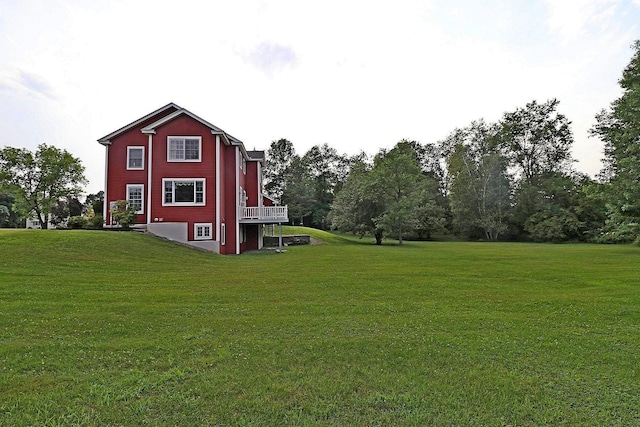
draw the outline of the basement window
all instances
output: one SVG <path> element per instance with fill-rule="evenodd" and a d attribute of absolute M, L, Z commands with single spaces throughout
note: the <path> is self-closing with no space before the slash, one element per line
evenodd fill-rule
<path fill-rule="evenodd" d="M 194 226 L 194 240 L 212 240 L 212 235 L 211 231 L 212 229 L 212 223 L 195 223 Z"/>

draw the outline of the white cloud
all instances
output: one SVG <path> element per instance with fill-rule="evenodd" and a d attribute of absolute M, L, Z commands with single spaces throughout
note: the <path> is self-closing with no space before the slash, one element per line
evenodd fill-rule
<path fill-rule="evenodd" d="M 545 0 L 549 9 L 549 16 L 547 24 L 551 30 L 559 35 L 564 43 L 569 43 L 578 39 L 593 31 L 605 32 L 611 24 L 616 11 L 622 0 L 565 0 L 561 1 L 551 0 Z"/>
<path fill-rule="evenodd" d="M 296 53 L 291 47 L 282 45 L 275 43 L 264 41 L 255 47 L 251 52 L 243 55 L 244 59 L 248 61 L 254 66 L 266 74 L 267 76 L 272 77 L 274 73 L 285 68 L 295 68 L 298 62 Z"/>

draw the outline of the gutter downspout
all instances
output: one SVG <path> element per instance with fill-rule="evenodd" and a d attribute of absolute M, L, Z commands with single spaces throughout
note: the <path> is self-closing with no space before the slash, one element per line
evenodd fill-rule
<path fill-rule="evenodd" d="M 222 240 L 221 233 L 221 209 L 220 205 L 221 195 L 220 191 L 221 189 L 221 184 L 220 180 L 221 178 L 220 163 L 221 165 L 220 156 L 220 135 L 215 135 L 216 147 L 216 166 L 216 209 L 215 215 L 216 221 L 216 240 L 218 240 L 218 248 L 219 246 L 218 254 L 221 250 L 221 244 Z"/>
<path fill-rule="evenodd" d="M 107 218 L 107 213 L 109 204 L 108 199 L 108 171 L 109 145 L 105 143 L 105 160 L 104 183 L 104 189 L 103 212 L 103 228 L 106 224 Z M 109 217 L 109 223 L 111 222 Z"/>
<path fill-rule="evenodd" d="M 239 187 L 239 173 L 240 161 L 239 157 L 241 152 L 237 146 L 235 151 L 236 155 L 235 170 L 235 200 L 236 214 L 235 223 L 236 245 L 236 254 L 240 254 L 240 220 Z"/>
<path fill-rule="evenodd" d="M 151 224 L 152 218 L 151 199 L 152 201 L 152 139 L 153 135 L 150 133 L 148 136 L 148 166 L 147 189 L 147 225 Z"/>

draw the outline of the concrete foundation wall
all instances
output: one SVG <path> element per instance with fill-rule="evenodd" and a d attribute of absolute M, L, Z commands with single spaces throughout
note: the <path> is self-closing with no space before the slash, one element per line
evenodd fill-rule
<path fill-rule="evenodd" d="M 204 250 L 212 252 L 219 253 L 219 241 L 207 240 L 189 241 L 188 236 L 187 223 L 172 223 L 166 222 L 164 223 L 155 223 L 147 225 L 147 231 L 156 236 Z"/>

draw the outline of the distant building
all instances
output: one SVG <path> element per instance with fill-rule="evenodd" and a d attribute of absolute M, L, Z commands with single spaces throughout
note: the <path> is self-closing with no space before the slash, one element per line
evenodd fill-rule
<path fill-rule="evenodd" d="M 35 217 L 28 217 L 26 220 L 26 224 L 25 228 L 28 229 L 42 229 L 42 226 L 40 220 Z M 49 213 L 48 224 L 48 229 L 53 229 L 57 228 L 51 223 L 51 216 Z"/>

